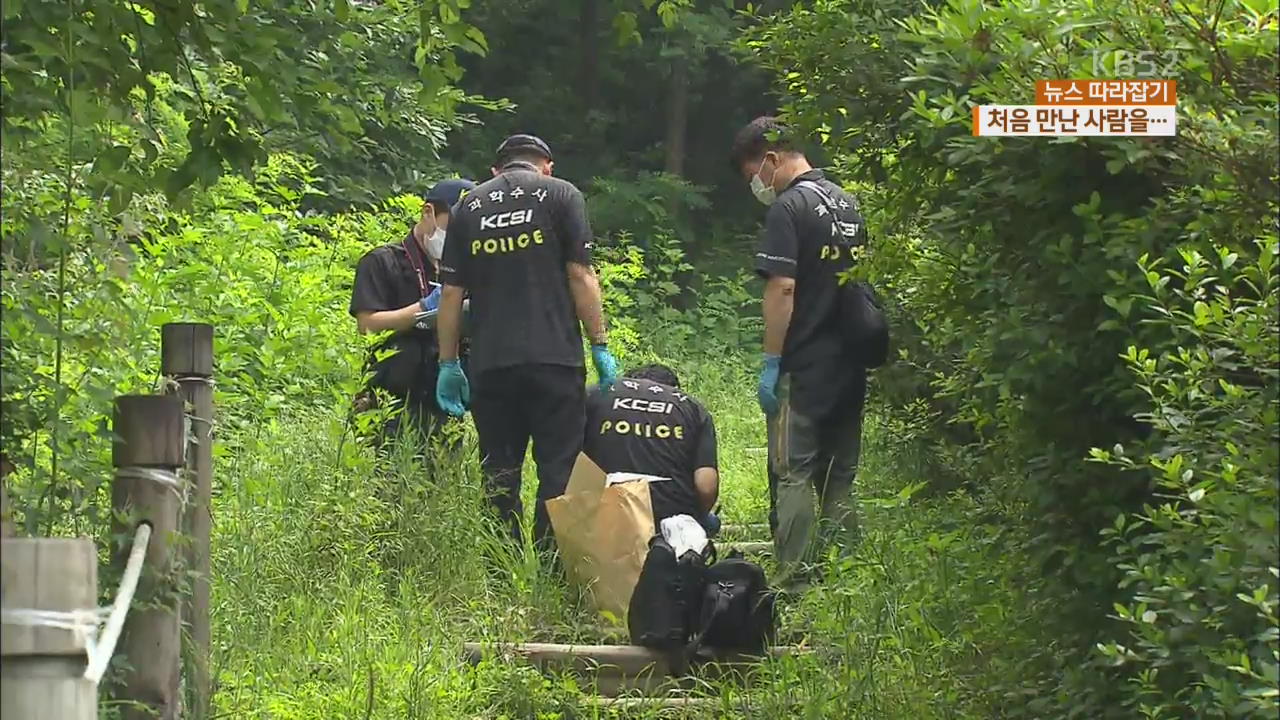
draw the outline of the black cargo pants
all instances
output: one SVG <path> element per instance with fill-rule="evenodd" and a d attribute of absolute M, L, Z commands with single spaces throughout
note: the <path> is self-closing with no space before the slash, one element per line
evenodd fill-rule
<path fill-rule="evenodd" d="M 531 439 L 539 483 L 535 508 L 533 534 L 536 547 L 544 552 L 554 548 L 554 540 L 545 504 L 547 500 L 563 494 L 584 439 L 585 417 L 585 372 L 583 368 L 554 365 L 522 365 L 484 371 L 472 380 L 470 409 L 477 430 L 482 467 L 489 496 L 499 515 L 508 525 L 513 537 L 519 542 L 523 510 L 520 494 L 522 465 Z"/>
<path fill-rule="evenodd" d="M 435 397 L 437 372 L 433 362 L 431 366 L 420 368 L 406 394 L 400 395 L 385 389 L 381 391 L 386 393 L 398 409 L 391 417 L 387 418 L 378 430 L 374 439 L 375 448 L 381 456 L 388 458 L 397 442 L 408 442 L 418 454 L 430 459 L 434 456 L 433 447 L 444 426 L 457 421 L 439 408 Z M 363 395 L 370 403 L 370 408 L 378 406 L 377 394 L 371 390 Z M 445 446 L 450 451 L 457 451 L 459 444 L 455 435 Z M 465 371 L 466 361 L 464 356 L 463 365 Z"/>
<path fill-rule="evenodd" d="M 377 437 L 376 446 L 381 452 L 388 452 L 392 443 L 398 440 L 407 439 L 424 449 L 428 448 L 431 441 L 450 417 L 437 407 L 433 398 L 427 396 L 425 391 L 419 392 L 415 390 L 408 397 L 392 399 L 401 405 L 401 411 L 385 421 Z M 402 438 L 402 433 L 408 437 Z"/>
<path fill-rule="evenodd" d="M 859 534 L 856 502 L 853 493 L 861 446 L 862 411 L 845 417 L 820 420 L 795 411 L 791 399 L 791 376 L 784 375 L 778 385 L 779 412 L 769 419 L 769 467 L 770 521 L 774 536 L 776 561 L 783 576 L 789 576 L 803 572 L 803 564 L 814 560 L 822 543 L 836 538 L 855 542 Z"/>

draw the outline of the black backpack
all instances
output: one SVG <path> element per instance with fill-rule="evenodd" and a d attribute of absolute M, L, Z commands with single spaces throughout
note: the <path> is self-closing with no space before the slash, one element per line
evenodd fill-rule
<path fill-rule="evenodd" d="M 848 346 L 860 365 L 868 369 L 879 368 L 888 360 L 890 336 L 888 322 L 881 302 L 869 282 L 845 282 L 839 286 L 835 311 L 839 328 Z M 837 224 L 837 228 L 847 237 L 852 234 L 865 234 L 865 229 L 839 221 L 837 203 L 823 187 L 814 181 L 800 181 L 796 186 L 814 192 L 827 208 Z M 864 223 L 859 212 L 859 225 Z"/>
<path fill-rule="evenodd" d="M 678 560 L 672 548 L 660 534 L 651 539 L 648 552 L 635 588 L 629 602 L 628 615 L 628 629 L 632 644 L 669 651 L 685 647 L 701 615 L 701 604 L 707 558 L 693 551 L 688 551 Z M 713 552 L 708 544 L 708 553 Z"/>
<path fill-rule="evenodd" d="M 774 594 L 768 587 L 763 570 L 756 564 L 744 559 L 740 552 L 733 552 L 729 556 L 706 569 L 700 616 L 694 635 L 687 648 L 687 655 L 692 656 L 704 647 L 750 655 L 763 655 L 774 640 L 775 628 Z"/>

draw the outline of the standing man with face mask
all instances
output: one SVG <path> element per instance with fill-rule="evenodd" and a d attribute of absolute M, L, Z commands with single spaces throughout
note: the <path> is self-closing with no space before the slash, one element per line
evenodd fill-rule
<path fill-rule="evenodd" d="M 381 389 L 404 408 L 382 430 L 378 445 L 382 446 L 408 424 L 425 443 L 448 416 L 438 406 L 435 399 L 437 342 L 435 331 L 415 326 L 417 313 L 435 309 L 440 297 L 438 267 L 452 208 L 476 184 L 464 178 L 440 181 L 427 192 L 420 218 L 403 240 L 376 248 L 363 256 L 358 264 L 349 311 L 356 320 L 360 334 L 394 331 L 374 352 L 395 350 L 394 354 L 379 362 L 370 357 L 374 372 L 370 387 L 358 402 L 358 409 L 367 409 L 376 405 L 375 389 Z"/>
<path fill-rule="evenodd" d="M 441 370 L 437 387 L 439 406 L 453 415 L 462 415 L 469 405 L 476 425 L 487 490 L 500 516 L 519 540 L 521 468 L 531 439 L 539 480 L 533 527 L 536 546 L 546 551 L 554 545 L 544 501 L 562 494 L 583 443 L 585 416 L 585 374 L 581 339 L 584 327 L 591 344 L 591 353 L 602 387 L 613 386 L 618 366 L 608 349 L 599 283 L 590 265 L 591 232 L 582 194 L 569 182 L 552 177 L 552 152 L 545 142 L 531 135 L 513 135 L 498 147 L 493 179 L 478 186 L 456 209 L 449 226 L 440 273 L 444 284 L 438 319 Z M 470 293 L 471 384 L 458 362 L 457 340 L 464 289 Z"/>
<path fill-rule="evenodd" d="M 854 199 L 812 166 L 774 117 L 760 117 L 741 129 L 730 152 L 733 167 L 750 186 L 758 200 L 769 207 L 754 266 L 766 282 L 763 301 L 765 328 L 763 368 L 758 385 L 758 399 L 768 421 L 772 512 L 776 512 L 775 551 L 785 586 L 803 587 L 816 547 L 815 491 L 821 513 L 823 536 L 843 535 L 849 542 L 857 538 L 857 521 L 852 492 L 859 456 L 862 418 L 866 388 L 866 369 L 860 366 L 839 327 L 839 276 L 853 266 L 866 240 L 865 224 Z"/>

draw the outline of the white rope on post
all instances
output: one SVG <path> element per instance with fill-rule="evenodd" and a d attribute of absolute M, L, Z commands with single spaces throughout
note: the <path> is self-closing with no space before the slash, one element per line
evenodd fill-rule
<path fill-rule="evenodd" d="M 143 523 L 137 527 L 130 555 L 112 607 L 65 611 L 57 611 L 22 608 L 5 609 L 0 614 L 0 623 L 13 625 L 43 627 L 70 630 L 83 640 L 88 660 L 83 677 L 96 685 L 100 682 L 117 644 L 127 614 L 138 584 L 152 529 L 149 524 Z M 96 634 L 105 617 L 106 622 L 104 634 L 99 638 Z"/>
<path fill-rule="evenodd" d="M 185 493 L 186 489 L 177 472 L 165 469 L 139 466 L 124 466 L 116 469 L 116 476 L 152 481 L 168 488 L 178 497 L 180 502 L 185 504 L 186 500 Z"/>
<path fill-rule="evenodd" d="M 84 677 L 94 683 L 98 683 L 104 673 L 116 646 L 138 583 L 146 550 L 149 544 L 152 527 L 148 524 L 144 523 L 139 525 L 135 533 L 132 549 L 102 636 L 91 652 Z"/>
<path fill-rule="evenodd" d="M 155 468 L 136 466 L 127 466 L 116 469 L 117 477 L 127 477 L 153 481 L 176 490 L 181 490 L 181 483 L 176 472 L 159 468 Z"/>
<path fill-rule="evenodd" d="M 175 375 L 171 376 L 163 376 L 166 383 L 174 383 L 178 384 L 186 382 L 196 382 L 207 385 L 211 387 L 215 387 L 216 383 L 213 377 L 199 375 Z"/>
<path fill-rule="evenodd" d="M 78 640 L 84 644 L 87 653 L 92 654 L 96 645 L 97 631 L 107 613 L 106 609 L 102 608 L 60 611 L 26 608 L 11 608 L 0 611 L 0 624 L 33 627 L 42 627 L 72 631 Z"/>

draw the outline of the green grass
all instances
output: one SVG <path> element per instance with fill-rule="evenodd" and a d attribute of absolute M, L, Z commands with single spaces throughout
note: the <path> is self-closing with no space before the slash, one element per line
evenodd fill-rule
<path fill-rule="evenodd" d="M 499 540 L 500 533 L 484 514 L 473 439 L 469 429 L 459 456 L 430 471 L 406 456 L 380 471 L 367 450 L 346 439 L 341 421 L 321 410 L 282 418 L 255 435 L 226 438 L 217 476 L 214 589 L 216 704 L 220 716 L 257 719 L 364 718 L 559 718 L 604 716 L 578 701 L 591 689 L 491 660 L 471 668 L 461 658 L 463 641 L 591 640 L 597 621 L 578 593 L 541 571 L 532 555 Z M 867 536 L 856 555 L 827 563 L 828 582 L 783 610 L 783 632 L 816 648 L 813 657 L 769 663 L 751 694 L 750 717 L 875 718 L 992 717 L 981 679 L 991 671 L 979 634 L 1008 628 L 1010 619 L 997 617 L 1015 589 L 998 587 L 1001 571 L 982 546 L 981 526 L 947 521 L 965 508 L 958 497 L 908 504 L 898 494 L 916 479 L 897 469 L 909 465 L 871 417 L 859 487 Z M 727 523 L 764 522 L 767 510 L 763 447 L 765 428 L 753 398 L 752 370 L 729 358 L 676 363 L 685 385 L 715 415 L 720 441 L 723 516 Z M 738 690 L 729 686 L 709 689 L 729 701 Z M 974 607 L 973 598 L 991 594 L 990 607 Z M 532 495 L 532 468 L 527 468 L 525 496 Z M 743 712 L 726 710 L 707 717 L 741 717 Z"/>

